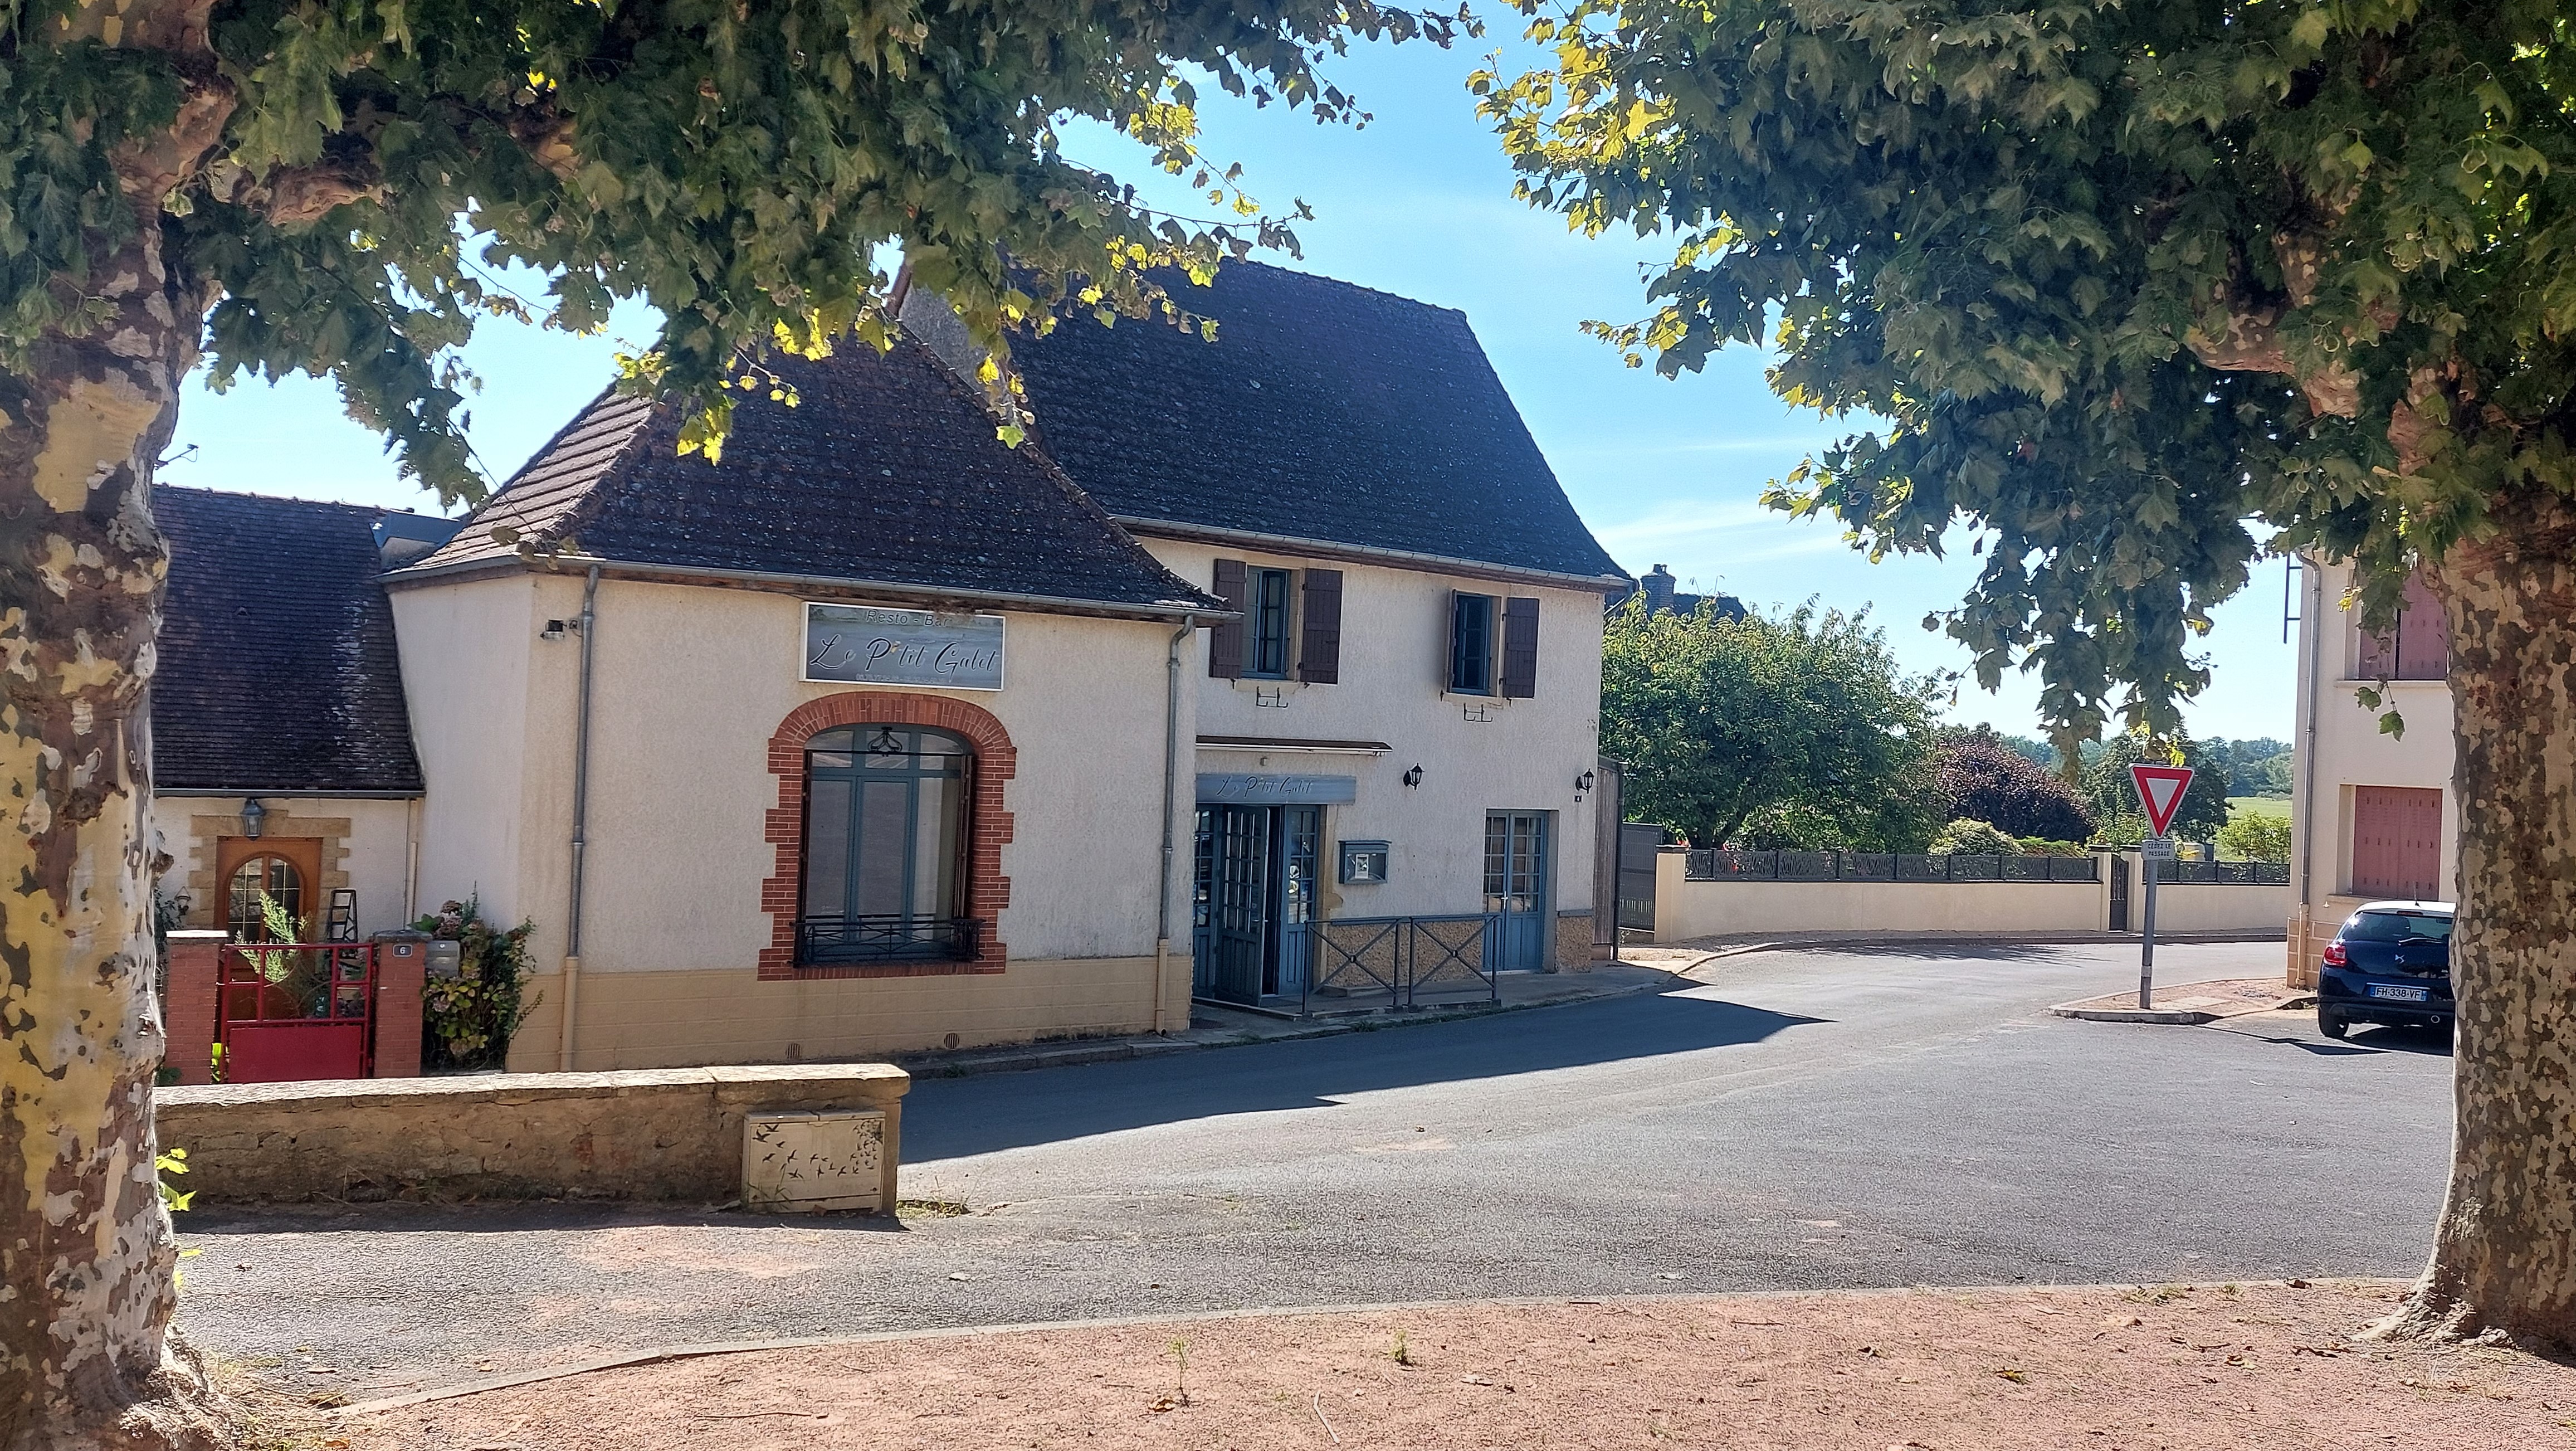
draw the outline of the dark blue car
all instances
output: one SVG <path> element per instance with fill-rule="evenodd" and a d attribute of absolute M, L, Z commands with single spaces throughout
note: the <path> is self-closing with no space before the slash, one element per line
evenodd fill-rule
<path fill-rule="evenodd" d="M 2449 973 L 2449 950 L 2454 918 L 2453 904 L 2421 901 L 2381 901 L 2366 904 L 2353 913 L 2321 955 L 2317 1007 L 2320 1032 L 2341 1039 L 2355 1022 L 2451 1030 L 2455 1019 L 2455 1001 Z"/>

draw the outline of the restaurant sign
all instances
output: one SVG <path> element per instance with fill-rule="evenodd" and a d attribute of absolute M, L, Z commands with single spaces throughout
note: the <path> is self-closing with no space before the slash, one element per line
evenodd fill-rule
<path fill-rule="evenodd" d="M 807 681 L 897 685 L 997 691 L 1004 685 L 1004 617 L 990 614 L 937 614 L 925 611 L 807 602 L 803 676 Z"/>
<path fill-rule="evenodd" d="M 1199 803 L 1350 804 L 1356 800 L 1356 778 L 1352 776 L 1200 772 L 1195 779 Z"/>

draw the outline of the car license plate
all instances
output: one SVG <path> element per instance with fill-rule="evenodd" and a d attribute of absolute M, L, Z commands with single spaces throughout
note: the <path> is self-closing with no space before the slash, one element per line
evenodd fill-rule
<path fill-rule="evenodd" d="M 2374 984 L 2368 988 L 2369 996 L 2380 999 L 2403 1002 L 2424 1002 L 2428 1000 L 2428 989 L 2420 987 L 2399 986 Z"/>

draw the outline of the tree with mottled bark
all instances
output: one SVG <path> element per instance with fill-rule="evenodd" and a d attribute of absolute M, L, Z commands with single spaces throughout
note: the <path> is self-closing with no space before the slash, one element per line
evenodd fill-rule
<path fill-rule="evenodd" d="M 151 1086 L 164 1044 L 152 993 L 149 685 L 166 552 L 148 507 L 154 463 L 172 436 L 181 381 L 202 361 L 214 386 L 297 371 L 334 378 L 352 416 L 385 432 L 404 472 L 451 501 L 476 496 L 457 350 L 479 318 L 504 315 L 588 330 L 621 298 L 646 300 L 665 321 L 656 343 L 623 360 L 625 387 L 695 400 L 684 446 L 715 451 L 740 388 L 773 389 L 763 357 L 887 343 L 888 244 L 990 344 L 1063 315 L 1149 316 L 1190 326 L 1150 280 L 1157 268 L 1203 276 L 1228 254 L 1294 240 L 1196 151 L 1192 78 L 1337 121 L 1358 115 L 1318 70 L 1350 37 L 1450 38 L 1463 19 L 1332 0 L 371 0 L 0 0 L 0 777 L 8 796 L 0 880 L 0 1170 L 17 1189 L 0 1196 L 0 1449 L 213 1445 L 224 1435 L 193 1362 L 171 1339 L 173 1248 L 155 1184 Z M 1210 221 L 1147 212 L 1121 185 L 1060 155 L 1055 128 L 1069 117 L 1113 125 L 1208 196 Z M 987 379 L 1008 418 L 1009 383 Z"/>
<path fill-rule="evenodd" d="M 2388 1334 L 2499 1334 L 2539 1345 L 2576 1346 L 2576 36 L 2558 0 L 2186 0 L 2131 5 L 2098 0 L 1521 0 L 1553 65 L 1475 81 L 1530 199 L 1591 233 L 1626 225 L 1675 239 L 1642 318 L 1593 325 L 1634 362 L 1687 371 L 1727 342 L 1776 346 L 1772 386 L 1788 402 L 1853 420 L 1854 434 L 1774 484 L 1770 503 L 1840 523 L 1874 558 L 1970 541 L 1984 563 L 1962 606 L 1931 621 L 1968 648 L 1987 687 L 2007 669 L 2033 670 L 2062 753 L 2118 717 L 2164 735 L 2209 674 L 2195 643 L 2263 551 L 2356 563 L 2365 620 L 2383 626 L 2419 566 L 2448 619 L 2460 813 L 2456 1134 L 2449 1189 L 2429 1267 Z"/>

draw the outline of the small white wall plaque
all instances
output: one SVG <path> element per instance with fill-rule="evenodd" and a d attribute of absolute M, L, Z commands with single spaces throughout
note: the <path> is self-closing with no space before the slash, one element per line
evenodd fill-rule
<path fill-rule="evenodd" d="M 742 1197 L 746 1210 L 778 1212 L 882 1211 L 882 1167 L 885 1115 L 876 1109 L 810 1112 L 754 1112 L 746 1117 Z"/>

